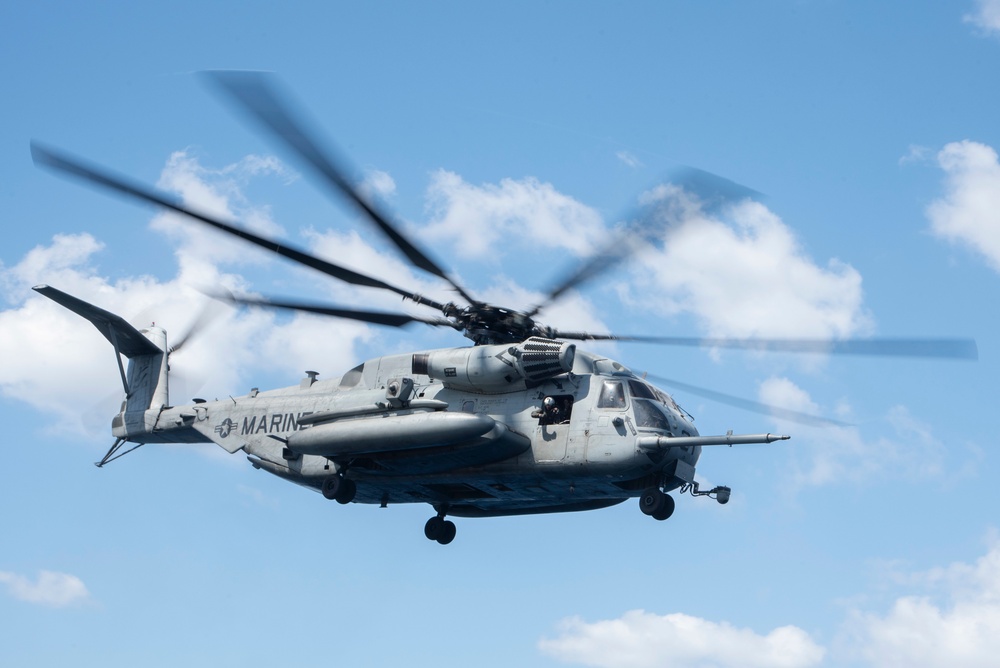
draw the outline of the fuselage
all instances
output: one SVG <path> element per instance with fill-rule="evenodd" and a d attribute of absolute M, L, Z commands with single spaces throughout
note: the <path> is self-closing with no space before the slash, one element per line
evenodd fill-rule
<path fill-rule="evenodd" d="M 510 382 L 506 392 L 501 381 L 469 372 L 461 379 L 453 367 L 434 368 L 435 355 L 446 361 L 463 354 L 489 358 L 491 345 L 382 357 L 365 362 L 334 381 L 321 381 L 312 373 L 296 386 L 185 406 L 149 410 L 141 433 L 116 435 L 136 442 L 214 442 L 233 454 L 242 449 L 254 466 L 317 491 L 325 479 L 340 472 L 357 482 L 356 502 L 381 504 L 418 502 L 447 507 L 452 515 L 488 515 L 587 509 L 613 505 L 661 483 L 667 491 L 691 480 L 700 454 L 700 446 L 675 447 L 651 452 L 637 447 L 637 437 L 655 435 L 670 437 L 698 436 L 691 418 L 665 393 L 641 380 L 615 361 L 580 351 L 570 357 L 571 370 L 536 382 Z M 406 399 L 392 397 L 401 380 L 406 387 Z"/>

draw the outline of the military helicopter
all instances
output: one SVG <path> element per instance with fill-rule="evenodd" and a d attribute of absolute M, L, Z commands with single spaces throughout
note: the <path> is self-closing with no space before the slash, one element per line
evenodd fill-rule
<path fill-rule="evenodd" d="M 316 139 L 266 74 L 250 72 L 212 72 L 208 79 L 339 195 L 356 205 L 414 266 L 448 283 L 465 304 L 443 303 L 342 266 L 183 205 L 170 196 L 69 155 L 32 142 L 34 163 L 154 206 L 166 208 L 346 283 L 388 291 L 440 313 L 436 318 L 285 300 L 218 295 L 235 304 L 301 311 L 393 327 L 416 323 L 454 329 L 473 341 L 471 346 L 384 356 L 361 363 L 334 380 L 320 380 L 312 370 L 295 386 L 179 406 L 171 405 L 168 389 L 171 348 L 164 329 L 153 326 L 138 330 L 122 318 L 46 284 L 33 289 L 90 321 L 113 346 L 126 398 L 112 421 L 113 444 L 97 466 L 101 467 L 147 443 L 215 443 L 231 454 L 243 451 L 252 466 L 313 490 L 340 504 L 428 503 L 435 511 L 424 527 L 425 537 L 444 545 L 455 539 L 456 525 L 446 517 L 480 517 L 593 510 L 638 498 L 641 512 L 662 521 L 674 513 L 673 490 L 728 503 L 732 491 L 725 485 L 702 491 L 694 471 L 704 446 L 767 443 L 790 438 L 776 433 L 700 435 L 692 417 L 669 395 L 618 362 L 577 348 L 575 341 L 618 340 L 677 345 L 802 352 L 976 358 L 975 341 L 960 339 L 873 339 L 844 341 L 623 336 L 559 330 L 538 323 L 534 318 L 561 295 L 625 260 L 634 248 L 623 238 L 583 263 L 549 291 L 544 301 L 524 312 L 479 301 L 403 234 L 393 219 L 351 184 L 339 159 Z"/>

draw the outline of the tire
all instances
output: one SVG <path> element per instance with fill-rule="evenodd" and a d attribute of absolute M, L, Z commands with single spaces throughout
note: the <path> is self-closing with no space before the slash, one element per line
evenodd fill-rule
<path fill-rule="evenodd" d="M 657 488 L 648 488 L 642 494 L 639 499 L 640 510 L 645 514 L 650 516 L 654 516 L 663 509 L 667 502 L 665 499 L 670 499 L 671 503 L 671 513 L 672 511 L 672 498 L 667 495 Z"/>
<path fill-rule="evenodd" d="M 455 524 L 447 519 L 442 522 L 440 531 L 436 539 L 439 544 L 446 545 L 453 541 L 456 535 L 457 530 Z"/>
<path fill-rule="evenodd" d="M 334 498 L 339 504 L 347 504 L 354 500 L 357 492 L 357 488 L 356 484 L 353 480 L 340 477 L 340 487 Z"/>
<path fill-rule="evenodd" d="M 442 533 L 445 520 L 438 516 L 434 516 L 427 521 L 424 529 L 425 537 L 430 540 L 436 541 Z"/>
<path fill-rule="evenodd" d="M 343 486 L 342 483 L 344 479 L 339 474 L 325 479 L 322 484 L 322 493 L 325 498 L 329 500 L 335 500 L 341 492 Z"/>
<path fill-rule="evenodd" d="M 654 519 L 661 521 L 668 519 L 673 513 L 675 509 L 675 503 L 674 498 L 667 494 L 663 494 L 663 498 L 664 502 L 661 508 L 656 512 L 651 515 Z"/>

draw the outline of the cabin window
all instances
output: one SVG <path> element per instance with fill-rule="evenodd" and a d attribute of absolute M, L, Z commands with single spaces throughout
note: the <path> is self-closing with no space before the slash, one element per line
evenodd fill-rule
<path fill-rule="evenodd" d="M 626 402 L 623 384 L 618 381 L 604 381 L 598 401 L 598 408 L 625 408 Z"/>
<path fill-rule="evenodd" d="M 552 395 L 545 397 L 543 403 L 543 407 L 539 416 L 539 425 L 543 426 L 548 425 L 568 424 L 571 418 L 572 408 L 574 399 L 572 395 Z M 553 401 L 548 402 L 549 398 Z"/>

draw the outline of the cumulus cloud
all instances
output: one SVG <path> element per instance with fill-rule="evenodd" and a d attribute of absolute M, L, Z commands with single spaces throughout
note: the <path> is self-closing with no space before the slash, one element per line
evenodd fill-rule
<path fill-rule="evenodd" d="M 37 579 L 33 581 L 29 578 L 15 573 L 0 571 L 0 582 L 6 586 L 9 595 L 19 600 L 49 607 L 65 607 L 84 602 L 90 598 L 90 594 L 84 583 L 76 576 L 64 573 L 43 570 L 39 572 Z"/>
<path fill-rule="evenodd" d="M 862 276 L 848 264 L 832 258 L 821 266 L 808 255 L 790 228 L 764 206 L 748 199 L 721 209 L 717 215 L 707 213 L 698 201 L 686 196 L 672 204 L 674 223 L 668 226 L 662 249 L 643 255 L 641 283 L 661 296 L 656 305 L 666 314 L 693 313 L 710 336 L 731 337 L 770 336 L 794 336 L 836 339 L 868 333 L 872 327 L 871 319 L 863 307 Z"/>
<path fill-rule="evenodd" d="M 948 449 L 933 433 L 929 425 L 915 418 L 905 406 L 893 406 L 879 422 L 885 429 L 885 434 L 871 438 L 865 436 L 874 430 L 870 423 L 864 432 L 857 426 L 831 426 L 814 427 L 788 423 L 776 418 L 779 430 L 794 434 L 799 447 L 793 448 L 791 490 L 846 482 L 855 483 L 877 477 L 899 477 L 916 481 L 941 476 L 945 471 Z M 785 377 L 772 377 L 761 383 L 758 396 L 762 403 L 814 415 L 830 415 L 838 420 L 851 420 L 851 408 L 844 405 L 826 408 L 815 403 L 807 392 Z"/>
<path fill-rule="evenodd" d="M 837 339 L 868 334 L 873 328 L 871 317 L 863 306 L 862 277 L 853 267 L 834 258 L 820 264 L 808 254 L 791 229 L 764 206 L 748 199 L 722 206 L 714 199 L 703 199 L 680 186 L 667 184 L 642 195 L 637 219 L 617 225 L 623 237 L 613 248 L 634 249 L 651 244 L 652 248 L 636 254 L 629 288 L 621 288 L 625 302 L 639 303 L 633 294 L 644 294 L 641 304 L 647 309 L 650 295 L 656 295 L 655 305 L 664 315 L 694 314 L 707 335 L 728 337 L 793 336 Z M 457 244 L 458 252 L 471 257 L 498 257 L 507 249 L 531 250 L 541 244 L 583 255 L 605 245 L 611 228 L 598 213 L 535 179 L 506 179 L 497 184 L 471 185 L 452 172 L 440 171 L 434 174 L 427 196 L 430 221 L 424 232 L 429 236 Z M 609 263 L 621 258 L 617 254 L 606 258 Z"/>
<path fill-rule="evenodd" d="M 1000 34 L 1000 0 L 975 0 L 976 7 L 974 12 L 966 14 L 963 18 L 965 22 L 970 23 L 987 34 Z"/>
<path fill-rule="evenodd" d="M 948 144 L 937 154 L 938 164 L 945 173 L 945 195 L 931 203 L 926 211 L 933 232 L 944 239 L 969 247 L 983 256 L 996 271 L 1000 271 L 1000 164 L 997 153 L 991 146 L 966 140 Z"/>
<path fill-rule="evenodd" d="M 855 611 L 849 623 L 851 643 L 870 665 L 882 666 L 933 667 L 951 665 L 967 667 L 994 666 L 1000 653 L 1000 543 L 994 542 L 986 554 L 973 564 L 960 563 L 909 577 L 931 593 L 924 595 L 909 595 L 898 598 L 886 614 Z"/>
<path fill-rule="evenodd" d="M 433 174 L 427 195 L 430 222 L 423 230 L 427 237 L 453 241 L 464 256 L 476 258 L 497 257 L 509 246 L 524 247 L 542 244 L 553 249 L 564 249 L 576 255 L 586 255 L 603 235 L 604 227 L 601 217 L 596 211 L 559 192 L 551 185 L 530 177 L 521 180 L 504 179 L 498 184 L 472 185 L 453 172 L 439 170 Z"/>
<path fill-rule="evenodd" d="M 330 230 L 323 231 L 307 230 L 305 234 L 312 251 L 319 256 L 333 258 L 338 265 L 377 278 L 395 286 L 444 302 L 455 300 L 455 294 L 446 283 L 414 268 L 396 249 L 378 249 L 355 230 L 346 231 Z M 385 290 L 357 290 L 337 281 L 321 278 L 322 283 L 336 298 L 362 302 L 371 308 L 377 306 L 393 310 L 408 306 L 408 302 L 401 304 L 399 295 Z M 425 308 L 413 311 L 425 316 L 436 315 Z"/>
<path fill-rule="evenodd" d="M 244 264 L 248 253 L 239 243 L 205 237 L 209 233 L 190 224 L 176 226 L 162 214 L 155 215 L 152 226 L 166 233 L 178 250 L 177 275 L 163 280 L 149 275 L 112 280 L 100 274 L 97 256 L 104 244 L 90 234 L 60 235 L 28 252 L 14 267 L 0 267 L 0 286 L 10 307 L 0 312 L 0 392 L 58 417 L 55 428 L 80 433 L 80 415 L 94 410 L 95 395 L 122 389 L 112 348 L 92 326 L 78 316 L 31 291 L 30 286 L 44 282 L 122 316 L 141 328 L 154 320 L 176 338 L 196 319 L 196 311 L 208 300 L 195 288 L 224 286 L 235 291 L 245 290 L 251 283 L 239 274 L 225 272 L 224 266 Z M 209 396 L 223 396 L 264 371 L 298 372 L 307 368 L 335 375 L 355 363 L 354 345 L 371 331 L 362 323 L 342 322 L 336 325 L 302 314 L 291 319 L 261 310 L 239 311 L 219 306 L 223 313 L 204 333 L 188 342 L 172 361 L 172 371 L 194 371 L 185 391 L 194 392 L 200 379 L 210 379 Z M 186 204 L 221 215 L 249 220 L 248 225 L 271 234 L 279 230 L 264 209 L 247 202 L 241 186 L 253 178 L 285 174 L 271 161 L 252 157 L 223 169 L 207 170 L 185 153 L 174 153 L 164 169 L 159 186 L 181 195 Z M 192 396 L 171 392 L 178 402 L 190 400 Z M 181 389 L 176 377 L 171 380 L 172 390 Z M 110 418 L 108 407 L 100 406 L 101 415 Z M 110 405 L 117 409 L 117 399 L 111 398 Z"/>
<path fill-rule="evenodd" d="M 603 668 L 653 668 L 668 665 L 678 668 L 712 666 L 769 667 L 795 668 L 819 665 L 826 651 L 800 628 L 791 625 L 776 628 L 763 636 L 748 628 L 739 628 L 725 622 L 715 622 L 679 613 L 659 615 L 635 609 L 617 619 L 587 622 L 577 617 L 566 619 L 559 624 L 557 637 L 540 639 L 539 646 L 544 653 L 564 662 Z"/>
<path fill-rule="evenodd" d="M 274 176 L 288 180 L 288 170 L 276 158 L 251 155 L 236 163 L 219 168 L 205 167 L 198 158 L 186 151 L 177 151 L 170 156 L 156 185 L 165 191 L 178 194 L 184 204 L 195 211 L 209 214 L 224 222 L 236 224 L 262 236 L 277 238 L 284 236 L 284 230 L 273 221 L 269 206 L 252 205 L 245 196 L 244 189 L 252 179 Z M 175 255 L 183 273 L 190 279 L 210 286 L 217 276 L 215 268 L 222 264 L 260 264 L 272 258 L 252 245 L 235 241 L 218 232 L 179 214 L 163 211 L 156 214 L 150 226 L 176 243 Z"/>

